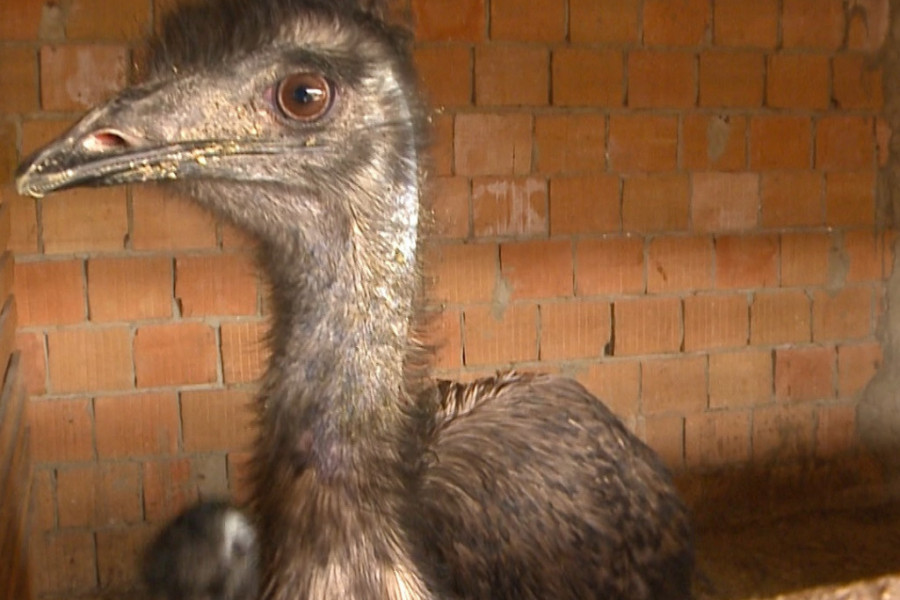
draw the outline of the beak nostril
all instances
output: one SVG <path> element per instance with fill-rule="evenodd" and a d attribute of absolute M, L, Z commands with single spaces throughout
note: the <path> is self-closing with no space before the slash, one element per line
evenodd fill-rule
<path fill-rule="evenodd" d="M 126 149 L 132 146 L 128 141 L 123 133 L 110 129 L 105 129 L 86 135 L 80 142 L 85 151 L 93 153 L 100 153 L 109 151 Z"/>

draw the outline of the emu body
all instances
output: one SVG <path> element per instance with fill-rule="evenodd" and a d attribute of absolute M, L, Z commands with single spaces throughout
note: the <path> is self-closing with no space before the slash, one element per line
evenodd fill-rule
<path fill-rule="evenodd" d="M 378 19 L 378 7 L 350 0 L 208 0 L 176 10 L 151 46 L 151 68 L 146 80 L 93 111 L 19 169 L 19 192 L 37 195 L 72 186 L 167 180 L 204 206 L 258 238 L 260 263 L 270 280 L 273 311 L 272 357 L 259 394 L 260 433 L 254 448 L 252 509 L 259 527 L 264 600 L 375 599 L 414 600 L 463 598 L 675 600 L 689 598 L 692 551 L 687 515 L 657 457 L 579 384 L 560 377 L 508 374 L 467 384 L 431 381 L 425 351 L 415 342 L 420 298 L 421 160 L 425 126 L 404 34 Z"/>

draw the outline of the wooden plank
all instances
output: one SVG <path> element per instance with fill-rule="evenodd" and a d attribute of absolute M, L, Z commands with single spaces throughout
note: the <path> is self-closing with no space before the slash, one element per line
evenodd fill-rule
<path fill-rule="evenodd" d="M 10 358 L 4 377 L 3 385 L 0 389 L 0 558 L 0 587 L 5 593 L 4 597 L 20 600 L 30 597 L 28 542 L 30 515 L 29 509 L 32 475 L 30 456 L 30 434 L 27 421 L 27 396 L 22 378 L 19 352 L 14 352 Z"/>
<path fill-rule="evenodd" d="M 5 473 L 14 451 L 19 430 L 25 426 L 24 419 L 25 402 L 20 392 L 24 387 L 20 365 L 20 353 L 16 352 L 11 355 L 6 366 L 3 384 L 0 390 L 0 473 Z M 2 324 L 0 324 L 0 344 L 2 344 Z M 0 322 L 4 318 L 0 314 Z"/>
<path fill-rule="evenodd" d="M 11 219 L 10 215 L 11 213 L 8 202 L 3 202 L 0 206 L 0 250 L 7 250 L 11 236 Z"/>

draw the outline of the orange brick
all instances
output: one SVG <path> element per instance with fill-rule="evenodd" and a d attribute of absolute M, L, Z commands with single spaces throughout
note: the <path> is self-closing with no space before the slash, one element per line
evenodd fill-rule
<path fill-rule="evenodd" d="M 789 286 L 824 285 L 828 279 L 829 254 L 832 243 L 831 237 L 827 233 L 809 232 L 800 232 L 796 233 L 783 233 L 781 237 L 781 285 Z"/>
<path fill-rule="evenodd" d="M 237 390 L 203 390 L 182 392 L 181 413 L 184 441 L 184 449 L 189 452 L 202 452 L 240 450 L 248 448 L 255 436 L 255 424 L 256 410 L 251 393 Z"/>
<path fill-rule="evenodd" d="M 610 303 L 600 302 L 579 301 L 542 304 L 540 308 L 541 327 L 540 332 L 540 360 L 566 360 L 574 358 L 584 358 L 601 357 L 611 337 Z"/>
<path fill-rule="evenodd" d="M 826 179 L 825 207 L 826 223 L 830 225 L 861 225 L 870 226 L 875 224 L 876 171 L 872 170 L 859 172 L 832 172 L 827 174 Z"/>
<path fill-rule="evenodd" d="M 674 352 L 678 351 L 683 340 L 681 305 L 679 298 L 641 298 L 616 301 L 614 305 L 614 323 L 615 345 L 614 354 L 618 356 Z"/>
<path fill-rule="evenodd" d="M 821 173 L 810 171 L 781 171 L 762 174 L 761 199 L 761 215 L 762 225 L 767 228 L 773 228 L 820 225 L 824 223 L 823 196 L 823 178 Z"/>
<path fill-rule="evenodd" d="M 57 494 L 59 501 L 59 528 L 90 527 L 94 528 L 142 522 L 143 515 L 140 482 L 140 467 L 138 463 L 130 462 L 92 464 L 61 469 L 57 473 Z"/>
<path fill-rule="evenodd" d="M 872 118 L 851 116 L 827 116 L 819 121 L 816 134 L 816 168 L 824 170 L 866 170 L 875 168 L 875 142 L 874 123 Z"/>
<path fill-rule="evenodd" d="M 571 41 L 575 43 L 636 43 L 640 41 L 638 23 L 640 16 L 640 2 L 636 0 L 569 0 L 569 24 Z"/>
<path fill-rule="evenodd" d="M 26 120 L 22 125 L 22 155 L 26 156 L 33 153 L 62 134 L 74 125 L 74 120 Z"/>
<path fill-rule="evenodd" d="M 31 448 L 32 458 L 36 463 L 90 460 L 94 458 L 93 430 L 90 399 L 66 399 L 64 400 L 31 400 L 28 407 L 29 421 L 31 428 Z"/>
<path fill-rule="evenodd" d="M 830 458 L 843 453 L 847 453 L 857 447 L 856 434 L 857 429 L 855 404 L 816 407 L 817 423 L 815 438 L 816 455 L 825 458 Z"/>
<path fill-rule="evenodd" d="M 678 123 L 676 117 L 636 114 L 629 115 L 614 115 L 610 117 L 609 132 L 609 147 L 608 151 L 611 168 L 617 171 L 659 171 L 675 169 L 677 162 L 677 135 Z"/>
<path fill-rule="evenodd" d="M 17 151 L 17 139 L 18 135 L 16 125 L 11 122 L 0 122 L 0 181 L 8 182 L 13 180 L 18 160 Z M 13 197 L 12 190 L 9 190 L 9 196 Z M 5 192 L 0 191 L 3 196 L 6 196 Z"/>
<path fill-rule="evenodd" d="M 556 235 L 613 232 L 622 231 L 621 220 L 620 183 L 618 176 L 598 174 L 596 175 L 555 177 L 550 180 L 550 235 Z"/>
<path fill-rule="evenodd" d="M 753 229 L 757 224 L 759 205 L 759 176 L 754 173 L 733 173 L 700 172 L 692 174 L 691 222 L 694 230 L 710 232 Z"/>
<path fill-rule="evenodd" d="M 101 458 L 124 458 L 138 456 L 174 454 L 178 450 L 179 440 L 179 427 L 178 402 L 175 393 L 149 393 L 127 396 L 99 397 L 95 399 L 96 442 L 98 452 Z"/>
<path fill-rule="evenodd" d="M 454 160 L 454 124 L 455 120 L 453 115 L 447 114 L 437 114 L 432 116 L 431 126 L 432 132 L 432 143 L 430 149 L 430 156 L 432 160 L 434 175 L 452 175 Z"/>
<path fill-rule="evenodd" d="M 716 288 L 753 288 L 774 286 L 777 282 L 778 250 L 778 240 L 776 236 L 767 235 L 730 236 L 719 236 L 716 241 Z"/>
<path fill-rule="evenodd" d="M 498 278 L 499 252 L 497 244 L 465 244 L 463 245 L 436 245 L 429 247 L 425 262 L 426 270 L 432 282 L 429 291 L 429 298 L 435 303 L 467 303 L 491 300 Z"/>
<path fill-rule="evenodd" d="M 224 380 L 226 384 L 257 382 L 262 376 L 270 355 L 266 339 L 269 326 L 266 321 L 253 321 L 225 322 L 221 323 L 221 346 Z"/>
<path fill-rule="evenodd" d="M 32 535 L 53 530 L 57 528 L 56 510 L 54 498 L 55 476 L 55 469 L 34 469 L 33 473 L 30 503 Z"/>
<path fill-rule="evenodd" d="M 844 233 L 842 243 L 843 254 L 847 256 L 849 264 L 846 274 L 846 282 L 877 281 L 882 280 L 882 263 L 885 257 L 880 237 L 869 229 L 860 231 L 849 231 Z"/>
<path fill-rule="evenodd" d="M 773 394 L 773 373 L 772 353 L 767 350 L 746 350 L 737 352 L 710 354 L 709 359 L 709 408 L 728 408 L 743 407 L 771 403 Z"/>
<path fill-rule="evenodd" d="M 222 247 L 225 250 L 236 250 L 255 251 L 257 248 L 257 240 L 248 232 L 238 228 L 226 222 L 220 222 L 221 231 Z"/>
<path fill-rule="evenodd" d="M 93 258 L 88 261 L 87 269 L 88 279 L 88 294 L 91 320 L 97 322 L 159 318 L 166 318 L 172 316 L 172 268 L 170 259 L 161 257 L 129 257 L 125 258 Z"/>
<path fill-rule="evenodd" d="M 746 346 L 748 339 L 748 317 L 749 313 L 746 298 L 742 295 L 723 295 L 701 294 L 689 296 L 684 299 L 684 349 L 687 351 Z"/>
<path fill-rule="evenodd" d="M 576 242 L 576 294 L 580 296 L 607 294 L 639 293 L 644 291 L 644 245 L 642 239 L 634 237 L 622 237 L 618 238 L 588 239 Z"/>
<path fill-rule="evenodd" d="M 664 174 L 662 175 L 634 176 L 624 179 L 623 202 L 622 211 L 623 227 L 624 231 L 645 232 L 686 230 L 688 228 L 690 205 L 690 183 L 687 174 Z"/>
<path fill-rule="evenodd" d="M 777 0 L 760 0 L 756 2 L 749 3 L 744 0 L 714 0 L 714 8 L 713 19 L 714 27 L 713 40 L 716 45 L 728 46 L 770 48 L 775 48 L 777 41 L 777 36 L 779 9 Z"/>
<path fill-rule="evenodd" d="M 63 46 L 45 46 L 40 49 L 41 97 L 41 107 L 48 111 L 80 111 L 91 107 L 105 100 L 124 87 L 126 83 L 128 63 L 128 51 L 125 46 L 111 45 L 65 45 Z M 103 73 L 104 77 L 97 77 L 96 73 Z"/>
<path fill-rule="evenodd" d="M 872 65 L 866 57 L 855 55 L 840 55 L 832 57 L 833 96 L 838 108 L 848 110 L 859 109 L 880 110 L 883 105 L 883 73 L 881 67 Z"/>
<path fill-rule="evenodd" d="M 629 419 L 637 416 L 640 384 L 640 363 L 636 360 L 613 360 L 605 359 L 600 362 L 590 364 L 586 370 L 577 374 L 577 379 L 594 394 L 613 412 L 621 419 Z"/>
<path fill-rule="evenodd" d="M 148 34 L 150 30 L 150 12 L 147 3 L 142 0 L 74 0 L 65 14 L 66 18 L 65 26 L 66 38 L 70 40 L 114 40 L 125 41 L 138 39 Z"/>
<path fill-rule="evenodd" d="M 882 47 L 887 36 L 889 25 L 889 3 L 881 0 L 876 2 L 868 2 L 864 5 L 859 5 L 865 10 L 852 10 L 848 16 L 850 22 L 847 25 L 846 44 L 849 50 L 861 50 L 867 53 L 874 53 Z"/>
<path fill-rule="evenodd" d="M 643 15 L 643 42 L 648 45 L 671 46 L 696 46 L 706 41 L 711 18 L 710 11 L 710 4 L 705 0 L 649 0 L 644 4 Z"/>
<path fill-rule="evenodd" d="M 811 303 L 806 293 L 802 291 L 770 291 L 756 293 L 751 306 L 751 344 L 758 345 L 809 342 L 811 338 Z"/>
<path fill-rule="evenodd" d="M 750 455 L 750 414 L 746 411 L 729 411 L 692 415 L 688 415 L 685 420 L 685 462 L 688 467 L 711 467 L 741 463 L 747 461 Z"/>
<path fill-rule="evenodd" d="M 655 416 L 644 419 L 644 440 L 657 454 L 668 468 L 676 470 L 682 468 L 684 463 L 684 417 L 676 416 Z"/>
<path fill-rule="evenodd" d="M 746 152 L 747 140 L 747 118 L 742 116 L 689 114 L 682 118 L 682 136 L 681 163 L 684 168 L 694 170 L 703 170 L 734 171 L 746 168 L 747 156 Z"/>
<path fill-rule="evenodd" d="M 99 576 L 100 588 L 104 590 L 119 591 L 133 590 L 134 582 L 140 579 L 139 561 L 135 560 L 152 541 L 153 530 L 148 527 L 131 527 L 105 530 L 96 532 L 97 556 L 97 567 Z"/>
<path fill-rule="evenodd" d="M 473 101 L 472 82 L 472 53 L 469 47 L 460 45 L 421 46 L 414 50 L 414 60 L 424 89 L 432 106 L 453 107 L 470 105 Z"/>
<path fill-rule="evenodd" d="M 217 365 L 218 359 L 215 333 L 213 328 L 203 323 L 179 322 L 170 324 L 142 326 L 135 333 L 134 346 L 136 382 L 138 387 L 171 386 L 189 384 L 211 383 L 217 380 Z"/>
<path fill-rule="evenodd" d="M 783 45 L 788 48 L 797 47 L 826 49 L 831 50 L 840 48 L 844 42 L 845 22 L 845 10 L 843 0 L 784 0 L 782 18 L 782 33 Z"/>
<path fill-rule="evenodd" d="M 566 34 L 566 5 L 558 0 L 491 0 L 490 5 L 490 35 L 492 39 L 522 41 L 538 41 L 543 42 L 562 41 Z"/>
<path fill-rule="evenodd" d="M 234 501 L 239 504 L 244 504 L 250 500 L 251 494 L 250 464 L 252 459 L 252 454 L 248 452 L 235 452 L 227 454 L 227 465 L 229 476 L 229 481 L 231 494 Z"/>
<path fill-rule="evenodd" d="M 536 307 L 532 305 L 512 304 L 499 311 L 493 307 L 469 307 L 464 312 L 464 327 L 465 343 L 464 356 L 466 365 L 492 365 L 534 360 L 538 358 L 537 318 Z"/>
<path fill-rule="evenodd" d="M 0 24 L 0 39 L 7 40 L 28 41 L 37 39 L 41 21 L 43 1 L 39 0 L 25 0 L 8 4 L 3 6 L 3 20 Z M 4 72 L 0 68 L 0 73 Z"/>
<path fill-rule="evenodd" d="M 635 50 L 628 54 L 628 106 L 635 108 L 685 108 L 693 106 L 696 100 L 696 60 L 693 54 L 685 52 L 674 52 Z"/>
<path fill-rule="evenodd" d="M 835 291 L 816 290 L 813 295 L 813 340 L 818 342 L 833 340 L 846 340 L 867 337 L 873 333 L 873 296 L 871 287 L 850 287 Z"/>
<path fill-rule="evenodd" d="M 811 124 L 809 118 L 796 116 L 769 115 L 752 117 L 750 123 L 750 167 L 755 170 L 778 169 L 808 169 L 811 165 Z"/>
<path fill-rule="evenodd" d="M 556 106 L 603 106 L 618 107 L 623 105 L 625 88 L 624 81 L 624 59 L 622 53 L 617 51 L 583 48 L 562 47 L 554 50 L 552 61 L 552 103 Z"/>
<path fill-rule="evenodd" d="M 51 390 L 55 393 L 130 389 L 133 385 L 133 379 L 131 349 L 131 333 L 127 327 L 111 327 L 105 328 L 83 327 L 73 329 L 51 330 L 47 334 Z"/>
<path fill-rule="evenodd" d="M 674 413 L 687 414 L 703 411 L 707 403 L 707 359 L 704 355 L 642 361 L 642 406 L 644 414 Z"/>
<path fill-rule="evenodd" d="M 44 249 L 46 253 L 65 253 L 91 251 L 120 250 L 124 248 L 128 228 L 125 189 L 120 187 L 109 188 L 77 188 L 42 199 L 42 217 Z"/>
<path fill-rule="evenodd" d="M 461 114 L 456 116 L 454 142 L 456 173 L 464 175 L 496 175 L 527 174 L 531 168 L 532 140 L 532 124 L 530 115 L 522 114 L 491 115 L 487 114 Z"/>
<path fill-rule="evenodd" d="M 770 461 L 811 456 L 814 442 L 813 431 L 814 420 L 812 406 L 799 406 L 780 406 L 758 407 L 753 410 L 753 425 L 752 438 L 753 458 L 757 461 Z"/>
<path fill-rule="evenodd" d="M 45 533 L 33 536 L 32 556 L 39 557 L 41 568 L 35 570 L 35 591 L 37 595 L 60 593 L 66 598 L 77 593 L 95 589 L 97 584 L 96 565 L 96 557 L 94 551 L 94 534 L 89 531 L 60 531 Z"/>
<path fill-rule="evenodd" d="M 4 92 L 0 97 L 0 112 L 7 113 L 21 113 L 33 111 L 38 107 L 37 97 L 36 56 L 34 51 L 29 48 L 5 47 L 0 50 L 0 87 Z M 4 21 L 6 16 L 6 7 L 4 7 Z"/>
<path fill-rule="evenodd" d="M 196 475 L 190 461 L 185 458 L 170 460 L 162 460 L 145 462 L 143 466 L 144 506 L 146 521 L 151 522 L 157 522 L 167 520 L 198 499 Z"/>
<path fill-rule="evenodd" d="M 20 326 L 69 324 L 84 321 L 86 316 L 84 297 L 84 266 L 82 260 L 67 260 L 63 261 L 19 262 L 15 265 L 15 286 L 18 322 Z"/>
<path fill-rule="evenodd" d="M 828 58 L 823 55 L 789 54 L 773 54 L 767 58 L 766 102 L 767 106 L 775 108 L 812 109 L 826 109 L 830 104 L 830 72 Z"/>
<path fill-rule="evenodd" d="M 448 41 L 466 41 L 475 42 L 484 38 L 486 32 L 484 0 L 413 0 L 412 7 L 416 26 L 415 30 L 417 38 L 423 40 Z"/>
<path fill-rule="evenodd" d="M 433 177 L 430 181 L 430 188 L 432 199 L 432 208 L 434 215 L 434 228 L 431 233 L 436 237 L 449 239 L 469 237 L 470 229 L 469 219 L 470 215 L 470 188 L 469 181 L 462 177 Z"/>
<path fill-rule="evenodd" d="M 132 238 L 133 247 L 138 250 L 212 248 L 216 246 L 216 237 L 215 222 L 210 214 L 188 201 L 167 193 L 165 188 L 153 186 L 135 186 L 132 191 L 133 197 L 133 212 L 134 230 Z"/>
<path fill-rule="evenodd" d="M 475 52 L 475 103 L 484 106 L 499 105 L 528 106 L 545 105 L 549 103 L 549 57 L 546 49 L 539 47 L 499 44 L 477 46 Z"/>
<path fill-rule="evenodd" d="M 45 394 L 47 387 L 46 379 L 47 375 L 45 344 L 45 338 L 43 332 L 29 332 L 18 330 L 16 334 L 15 343 L 16 347 L 22 354 L 22 361 L 19 366 L 23 369 L 25 388 L 30 397 Z"/>
<path fill-rule="evenodd" d="M 878 162 L 878 166 L 882 167 L 886 166 L 890 157 L 890 141 L 893 133 L 890 125 L 881 117 L 877 117 L 875 126 L 876 130 L 876 146 Z"/>
<path fill-rule="evenodd" d="M 536 117 L 535 130 L 535 144 L 536 170 L 545 173 L 592 171 L 603 170 L 605 165 L 605 149 L 604 138 L 606 130 L 605 119 L 602 115 L 586 114 L 588 115 L 574 114 L 570 115 L 540 115 Z"/>
<path fill-rule="evenodd" d="M 707 237 L 667 237 L 652 238 L 648 248 L 648 267 L 647 271 L 648 291 L 652 293 L 672 291 L 687 291 L 695 289 L 705 289 L 711 287 L 712 273 L 712 240 Z"/>
<path fill-rule="evenodd" d="M 573 292 L 572 246 L 569 240 L 541 240 L 536 241 L 502 244 L 500 248 L 500 262 L 502 276 L 510 287 L 513 299 L 558 297 L 571 296 Z"/>
<path fill-rule="evenodd" d="M 838 374 L 838 395 L 845 398 L 852 397 L 861 392 L 878 371 L 884 360 L 882 346 L 876 342 L 863 342 L 840 345 L 837 350 Z"/>
<path fill-rule="evenodd" d="M 835 361 L 835 349 L 831 347 L 810 346 L 806 347 L 775 349 L 775 386 L 776 398 L 780 400 L 803 401 L 830 398 L 834 396 L 833 382 Z"/>
<path fill-rule="evenodd" d="M 762 105 L 764 86 L 764 59 L 762 54 L 757 52 L 740 52 L 711 50 L 700 53 L 699 62 L 699 105 L 706 107 L 758 107 Z"/>
<path fill-rule="evenodd" d="M 186 317 L 214 315 L 250 315 L 257 314 L 257 298 L 258 294 L 256 269 L 251 257 L 245 254 L 223 254 L 221 255 L 185 256 L 176 258 L 175 295 L 181 307 L 182 315 Z"/>
<path fill-rule="evenodd" d="M 483 237 L 498 236 L 534 235 L 546 234 L 548 228 L 547 185 L 545 180 L 532 177 L 528 178 L 476 178 L 472 185 L 472 197 L 473 229 L 475 236 Z"/>
<path fill-rule="evenodd" d="M 423 342 L 431 357 L 431 363 L 436 368 L 459 369 L 462 365 L 462 339 L 461 312 L 453 309 L 443 309 L 436 315 L 432 315 L 426 320 L 422 333 Z"/>

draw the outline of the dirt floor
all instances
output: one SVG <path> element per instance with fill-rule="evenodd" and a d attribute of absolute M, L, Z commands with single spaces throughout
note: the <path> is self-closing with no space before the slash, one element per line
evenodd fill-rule
<path fill-rule="evenodd" d="M 696 600 L 733 600 L 773 596 L 816 586 L 845 583 L 892 573 L 900 573 L 900 503 L 884 507 L 824 512 L 816 512 L 721 529 L 697 532 L 698 563 L 695 593 Z"/>

